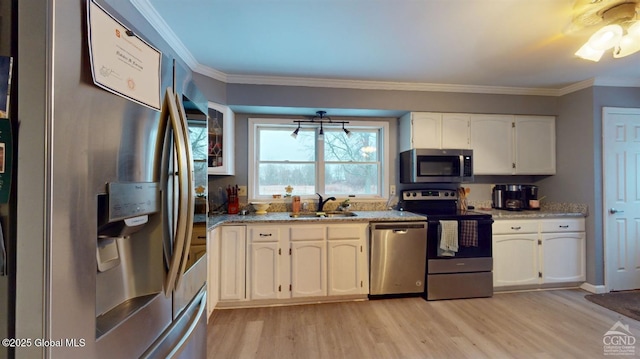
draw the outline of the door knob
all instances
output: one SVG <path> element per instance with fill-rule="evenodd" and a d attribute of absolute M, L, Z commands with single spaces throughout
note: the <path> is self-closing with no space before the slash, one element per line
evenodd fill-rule
<path fill-rule="evenodd" d="M 622 213 L 625 211 L 621 210 L 618 210 L 614 208 L 611 208 L 609 211 L 610 214 Z"/>

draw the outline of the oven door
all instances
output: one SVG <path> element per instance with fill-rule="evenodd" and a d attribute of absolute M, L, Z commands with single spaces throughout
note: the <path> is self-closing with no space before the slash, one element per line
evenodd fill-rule
<path fill-rule="evenodd" d="M 439 230 L 441 224 L 439 220 L 429 220 L 427 228 L 427 256 L 428 260 L 437 259 L 483 258 L 492 258 L 492 227 L 493 219 L 488 219 L 458 219 L 458 232 L 457 251 L 443 251 L 441 244 Z M 474 223 L 475 222 L 476 234 L 473 233 Z"/>

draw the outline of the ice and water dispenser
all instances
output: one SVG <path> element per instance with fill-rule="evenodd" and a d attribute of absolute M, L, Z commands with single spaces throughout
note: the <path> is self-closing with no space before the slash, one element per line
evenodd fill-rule
<path fill-rule="evenodd" d="M 162 234 L 160 210 L 160 192 L 158 183 L 115 183 L 107 183 L 107 192 L 98 196 L 98 229 L 96 247 L 97 270 L 96 287 L 96 337 L 100 337 L 143 306 L 162 290 L 164 271 Z"/>

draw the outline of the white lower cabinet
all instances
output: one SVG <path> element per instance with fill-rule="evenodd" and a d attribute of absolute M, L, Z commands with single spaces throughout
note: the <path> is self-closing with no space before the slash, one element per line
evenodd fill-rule
<path fill-rule="evenodd" d="M 515 220 L 495 220 L 493 228 L 493 262 L 494 288 L 507 287 L 580 282 L 585 280 L 585 245 L 584 218 L 568 218 L 566 219 Z"/>
<path fill-rule="evenodd" d="M 246 265 L 245 261 L 246 235 L 246 230 L 245 226 L 222 226 L 220 234 L 220 286 L 219 297 L 220 301 L 229 300 L 243 300 L 245 297 L 245 271 Z"/>
<path fill-rule="evenodd" d="M 537 284 L 539 281 L 538 238 L 538 233 L 532 233 L 528 234 L 505 234 L 493 236 L 493 267 L 494 287 L 522 285 Z"/>
<path fill-rule="evenodd" d="M 209 231 L 207 241 L 207 248 L 206 252 L 208 257 L 207 290 L 207 322 L 218 302 L 219 296 L 219 277 L 220 255 L 220 246 L 219 244 L 221 228 L 217 227 Z"/>
<path fill-rule="evenodd" d="M 309 241 L 291 241 L 291 293 L 292 297 L 327 296 L 327 271 L 326 244 L 326 240 L 313 240 Z"/>
<path fill-rule="evenodd" d="M 542 279 L 544 283 L 555 283 L 584 281 L 586 277 L 585 268 L 585 244 L 586 238 L 584 232 L 575 232 L 571 233 L 542 233 L 541 237 L 543 252 L 542 256 L 543 260 L 542 267 Z"/>
<path fill-rule="evenodd" d="M 366 247 L 368 231 L 368 223 L 346 224 L 333 224 L 323 223 L 310 225 L 300 224 L 292 224 L 284 226 L 268 225 L 251 225 L 247 227 L 247 299 L 252 300 L 299 298 L 368 294 L 368 272 Z"/>
<path fill-rule="evenodd" d="M 368 294 L 368 275 L 367 254 L 365 250 L 366 244 L 362 239 L 367 237 L 367 225 L 336 225 L 328 228 L 328 295 L 347 295 Z"/>

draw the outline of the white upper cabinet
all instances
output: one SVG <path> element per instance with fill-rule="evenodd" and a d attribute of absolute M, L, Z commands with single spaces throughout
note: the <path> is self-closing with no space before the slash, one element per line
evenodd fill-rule
<path fill-rule="evenodd" d="M 547 175 L 556 173 L 556 159 L 555 116 L 535 116 L 513 115 L 445 113 L 415 112 L 406 114 L 399 119 L 399 148 L 401 152 L 415 148 L 454 149 L 472 149 L 474 153 L 474 175 Z"/>
<path fill-rule="evenodd" d="M 540 174 L 556 174 L 556 157 L 555 118 L 551 116 L 515 116 L 515 174 L 527 174 L 531 175 Z"/>
<path fill-rule="evenodd" d="M 399 147 L 401 152 L 414 148 L 441 148 L 441 135 L 442 113 L 413 112 L 407 114 L 400 118 L 399 123 L 399 137 L 400 135 Z"/>
<path fill-rule="evenodd" d="M 470 149 L 470 119 L 471 115 L 467 114 L 442 114 L 442 149 Z"/>
<path fill-rule="evenodd" d="M 470 128 L 470 138 L 473 155 L 474 175 L 508 175 L 513 174 L 513 153 L 514 149 L 513 136 L 513 125 L 514 117 L 510 115 L 471 115 Z"/>
<path fill-rule="evenodd" d="M 234 137 L 235 133 L 234 128 L 234 113 L 229 107 L 215 103 L 209 101 L 208 105 L 209 109 L 208 124 L 208 175 L 235 175 L 234 160 Z"/>

